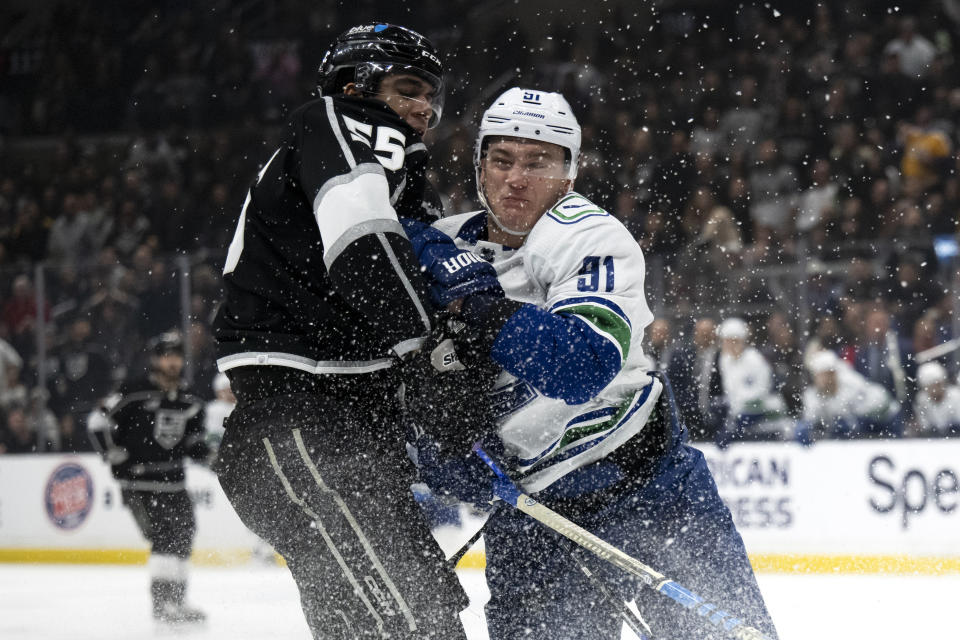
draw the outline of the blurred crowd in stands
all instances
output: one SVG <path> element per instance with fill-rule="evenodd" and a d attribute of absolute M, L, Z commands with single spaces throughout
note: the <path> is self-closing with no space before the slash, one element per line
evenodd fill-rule
<path fill-rule="evenodd" d="M 83 418 L 120 378 L 144 367 L 142 346 L 149 337 L 176 326 L 188 334 L 188 374 L 196 390 L 212 399 L 215 364 L 208 322 L 219 297 L 219 270 L 250 180 L 276 145 L 285 116 L 314 92 L 315 70 L 332 37 L 363 20 L 390 20 L 424 32 L 439 45 L 448 67 L 444 120 L 427 136 L 447 213 L 476 209 L 471 159 L 476 117 L 499 90 L 518 84 L 564 92 L 584 126 L 583 162 L 576 188 L 604 205 L 632 231 L 648 257 L 647 294 L 658 320 L 648 329 L 647 349 L 672 381 L 694 438 L 727 443 L 734 440 L 959 435 L 958 351 L 928 350 L 960 337 L 960 259 L 956 255 L 960 220 L 960 1 L 920 0 L 900 7 L 862 0 L 843 2 L 732 3 L 727 11 L 708 1 L 611 2 L 587 9 L 578 3 L 554 2 L 550 19 L 500 2 L 435 0 L 383 9 L 383 3 L 291 0 L 263 1 L 106 0 L 96 3 L 46 1 L 5 10 L 12 26 L 0 41 L 0 452 L 88 450 Z"/>

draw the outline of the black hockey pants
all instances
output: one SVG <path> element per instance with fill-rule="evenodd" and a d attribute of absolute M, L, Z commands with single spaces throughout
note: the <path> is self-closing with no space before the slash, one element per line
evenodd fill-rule
<path fill-rule="evenodd" d="M 194 534 L 196 529 L 193 505 L 186 490 L 166 492 L 122 489 L 122 498 L 125 505 L 130 509 L 141 532 L 151 545 L 151 554 L 176 556 L 185 560 L 190 558 Z"/>
<path fill-rule="evenodd" d="M 232 376 L 240 404 L 228 419 L 216 469 L 223 489 L 245 525 L 275 547 L 284 558 L 300 590 L 302 608 L 315 638 L 465 638 L 458 614 L 468 603 L 453 569 L 433 537 L 410 491 L 414 470 L 406 455 L 396 407 L 387 386 L 351 382 L 335 389 L 321 388 L 299 393 L 257 397 L 264 386 L 251 387 L 250 373 Z M 358 381 L 368 376 L 350 376 Z"/>

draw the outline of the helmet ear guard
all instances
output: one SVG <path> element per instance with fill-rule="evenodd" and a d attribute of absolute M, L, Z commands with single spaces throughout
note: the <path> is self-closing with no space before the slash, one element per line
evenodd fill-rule
<path fill-rule="evenodd" d="M 361 93 L 370 95 L 377 93 L 380 80 L 387 74 L 409 73 L 426 81 L 434 88 L 436 96 L 431 104 L 433 111 L 429 124 L 430 128 L 436 126 L 442 114 L 443 98 L 442 64 L 436 49 L 428 39 L 415 31 L 401 26 L 382 23 L 373 23 L 353 27 L 339 36 L 325 54 L 319 67 L 317 84 L 320 95 L 334 95 L 342 92 L 345 85 L 353 81 Z"/>
<path fill-rule="evenodd" d="M 576 177 L 580 156 L 581 128 L 569 104 L 562 94 L 514 87 L 501 94 L 482 116 L 474 151 L 475 178 L 478 197 L 485 208 L 499 227 L 508 234 L 522 236 L 528 233 L 512 230 L 503 225 L 487 202 L 481 181 L 481 166 L 489 137 L 509 137 L 522 138 L 555 144 L 566 149 L 567 162 L 565 178 L 572 181 Z"/>

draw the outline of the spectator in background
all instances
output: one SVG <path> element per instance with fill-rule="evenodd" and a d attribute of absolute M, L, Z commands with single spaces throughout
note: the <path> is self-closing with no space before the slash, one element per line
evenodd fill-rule
<path fill-rule="evenodd" d="M 678 407 L 692 440 L 712 440 L 712 435 L 708 435 L 704 422 L 704 417 L 699 406 L 700 383 L 698 378 L 701 366 L 700 357 L 701 348 L 709 348 L 715 344 L 715 325 L 711 319 L 701 318 L 680 332 L 680 337 L 675 345 L 670 361 L 666 365 L 667 376 L 672 386 Z M 709 367 L 715 364 L 716 350 L 714 346 L 712 357 L 708 355 Z"/>
<path fill-rule="evenodd" d="M 917 32 L 917 22 L 914 16 L 904 16 L 900 21 L 898 35 L 884 46 L 883 54 L 896 56 L 899 72 L 911 78 L 919 78 L 926 75 L 936 55 L 936 49 L 932 43 L 922 35 Z"/>
<path fill-rule="evenodd" d="M 807 363 L 813 378 L 813 384 L 807 387 L 803 396 L 803 419 L 797 430 L 797 437 L 801 442 L 809 443 L 826 438 L 898 437 L 903 433 L 899 418 L 901 404 L 881 385 L 871 382 L 858 373 L 831 351 L 823 350 L 811 355 Z"/>
<path fill-rule="evenodd" d="M 698 125 L 694 127 L 690 140 L 690 152 L 698 156 L 703 155 L 712 157 L 721 152 L 725 147 L 724 133 L 720 128 L 720 115 L 717 109 L 712 105 L 707 105 L 702 112 Z"/>
<path fill-rule="evenodd" d="M 655 318 L 648 328 L 646 334 L 646 342 L 644 350 L 645 354 L 651 359 L 655 369 L 662 371 L 666 370 L 672 355 L 672 342 L 671 329 L 669 321 L 663 318 Z"/>
<path fill-rule="evenodd" d="M 754 164 L 749 175 L 751 190 L 751 201 L 750 214 L 754 224 L 774 228 L 780 233 L 792 227 L 790 216 L 798 189 L 798 182 L 793 168 L 780 160 L 776 140 L 767 137 L 754 149 Z"/>
<path fill-rule="evenodd" d="M 0 338 L 0 411 L 17 402 L 23 403 L 26 399 L 24 387 L 20 381 L 20 375 L 23 365 L 23 360 L 14 347 L 4 340 Z"/>
<path fill-rule="evenodd" d="M 897 326 L 908 332 L 927 310 L 936 306 L 944 294 L 944 287 L 937 282 L 931 269 L 924 269 L 922 258 L 908 252 L 898 258 L 894 273 L 890 280 L 887 290 L 887 295 Z"/>
<path fill-rule="evenodd" d="M 30 429 L 30 425 L 26 417 L 25 406 L 16 404 L 9 407 L 3 414 L 3 427 L 0 431 L 0 453 L 12 454 L 25 453 L 32 453 L 37 451 L 37 445 L 34 433 Z"/>
<path fill-rule="evenodd" d="M 741 77 L 738 83 L 734 84 L 733 94 L 735 105 L 724 112 L 720 119 L 720 127 L 723 132 L 726 144 L 736 152 L 742 152 L 756 144 L 760 139 L 765 126 L 766 119 L 762 103 L 758 95 L 758 82 L 754 76 L 748 75 Z"/>
<path fill-rule="evenodd" d="M 7 234 L 6 243 L 12 261 L 17 262 L 21 261 L 38 262 L 46 257 L 48 238 L 52 221 L 41 209 L 37 200 L 30 196 L 26 196 L 17 203 L 17 212 L 15 221 Z"/>
<path fill-rule="evenodd" d="M 35 340 L 34 331 L 38 315 L 38 306 L 36 297 L 30 277 L 25 274 L 14 277 L 10 298 L 6 300 L 0 313 L 0 320 L 7 329 L 10 344 L 22 357 L 34 352 Z M 45 320 L 49 323 L 51 315 L 49 303 L 45 303 L 43 310 Z"/>
<path fill-rule="evenodd" d="M 946 368 L 934 361 L 922 364 L 917 370 L 917 381 L 919 389 L 914 405 L 915 429 L 911 431 L 911 435 L 926 437 L 960 437 L 960 387 L 949 384 Z"/>
<path fill-rule="evenodd" d="M 35 436 L 38 451 L 51 452 L 64 450 L 61 437 L 60 424 L 55 414 L 48 407 L 49 392 L 43 387 L 37 386 L 30 391 L 28 403 L 26 407 L 26 419 L 30 430 Z"/>
<path fill-rule="evenodd" d="M 125 263 L 129 262 L 139 248 L 146 240 L 151 229 L 151 222 L 143 213 L 137 201 L 131 198 L 120 199 L 115 220 L 108 237 L 108 243 L 115 248 L 118 255 Z"/>
<path fill-rule="evenodd" d="M 828 219 L 836 212 L 839 191 L 839 187 L 831 178 L 830 161 L 826 158 L 818 158 L 814 162 L 810 172 L 810 186 L 799 195 L 795 225 L 799 232 L 808 232 Z"/>
<path fill-rule="evenodd" d="M 751 440 L 782 439 L 786 434 L 783 420 L 785 405 L 778 393 L 774 391 L 772 369 L 761 353 L 753 347 L 748 345 L 749 327 L 741 318 L 728 318 L 722 322 L 717 331 L 720 342 L 719 372 L 727 408 L 727 414 L 722 431 L 718 434 L 717 443 L 722 446 L 736 440 Z"/>
<path fill-rule="evenodd" d="M 901 402 L 905 401 L 907 392 L 903 355 L 900 337 L 891 326 L 891 318 L 889 312 L 881 306 L 877 306 L 867 311 L 862 331 L 857 340 L 854 364 L 856 371 L 870 381 L 881 385 L 895 398 Z"/>
<path fill-rule="evenodd" d="M 61 210 L 54 222 L 49 234 L 47 248 L 47 258 L 56 263 L 65 263 L 76 264 L 82 259 L 89 259 L 93 246 L 93 240 L 89 214 L 81 209 L 81 202 L 77 194 L 73 192 L 67 192 L 63 197 Z"/>
<path fill-rule="evenodd" d="M 770 364 L 773 374 L 773 390 L 785 400 L 787 414 L 798 418 L 802 410 L 802 395 L 805 384 L 802 355 L 792 327 L 786 314 L 781 311 L 774 311 L 768 318 L 766 324 L 766 340 L 761 349 L 762 354 Z"/>
<path fill-rule="evenodd" d="M 651 191 L 653 206 L 665 211 L 682 211 L 692 194 L 696 179 L 694 157 L 689 151 L 689 136 L 684 130 L 675 130 L 671 133 L 669 150 L 655 170 L 652 180 Z M 681 228 L 671 229 L 682 242 L 685 237 Z"/>
<path fill-rule="evenodd" d="M 900 168 L 903 179 L 903 189 L 905 194 L 912 197 L 918 197 L 941 183 L 946 172 L 951 150 L 950 139 L 943 131 L 931 127 L 932 109 L 925 105 L 918 108 L 915 114 L 913 123 L 901 122 L 897 134 L 897 142 L 903 147 Z"/>
<path fill-rule="evenodd" d="M 101 346 L 93 342 L 91 322 L 86 316 L 78 315 L 69 322 L 67 340 L 54 354 L 57 363 L 55 376 L 52 381 L 51 407 L 59 417 L 61 426 L 61 444 L 65 451 L 91 451 L 91 445 L 84 428 L 84 419 L 108 393 L 113 383 L 111 365 Z"/>

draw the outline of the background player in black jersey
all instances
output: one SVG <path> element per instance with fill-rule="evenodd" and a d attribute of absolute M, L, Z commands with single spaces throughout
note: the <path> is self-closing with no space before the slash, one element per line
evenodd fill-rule
<path fill-rule="evenodd" d="M 111 466 L 112 474 L 120 484 L 123 502 L 131 511 L 140 530 L 151 545 L 149 562 L 153 616 L 159 621 L 177 623 L 198 623 L 205 619 L 204 613 L 185 604 L 187 565 L 190 557 L 195 529 L 193 505 L 185 488 L 184 457 L 206 462 L 210 450 L 204 440 L 203 400 L 186 392 L 181 379 L 184 362 L 182 340 L 177 332 L 169 332 L 154 338 L 149 344 L 151 371 L 146 378 L 125 381 L 88 419 L 88 428 L 94 446 Z"/>
<path fill-rule="evenodd" d="M 249 190 L 224 267 L 225 298 L 213 323 L 219 351 L 218 365 L 228 376 L 239 404 L 227 421 L 217 464 L 219 481 L 243 522 L 281 553 L 299 587 L 304 614 L 315 638 L 464 638 L 458 613 L 468 603 L 450 563 L 446 562 L 409 490 L 415 473 L 406 456 L 398 392 L 404 362 L 420 349 L 437 324 L 425 279 L 406 233 L 426 229 L 439 212 L 439 203 L 425 176 L 428 153 L 421 137 L 441 116 L 443 91 L 441 62 L 433 45 L 419 33 L 391 24 L 356 25 L 337 38 L 321 63 L 318 98 L 292 112 L 284 142 L 271 156 Z M 479 261 L 437 276 L 455 296 L 477 291 L 501 292 L 493 266 Z M 462 253 L 451 243 L 436 254 L 453 256 Z"/>

